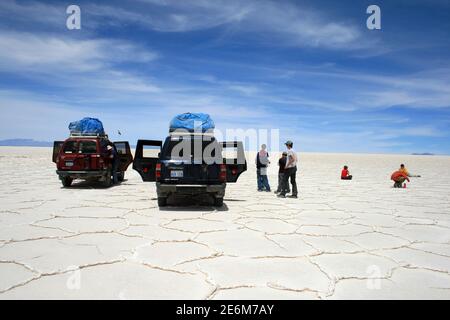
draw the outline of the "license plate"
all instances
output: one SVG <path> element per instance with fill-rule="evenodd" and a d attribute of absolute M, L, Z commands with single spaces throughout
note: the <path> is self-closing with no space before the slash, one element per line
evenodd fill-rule
<path fill-rule="evenodd" d="M 183 171 L 171 171 L 171 177 L 174 178 L 182 178 L 183 176 Z"/>
<path fill-rule="evenodd" d="M 66 161 L 65 164 L 65 166 L 70 167 L 74 165 L 74 162 L 72 161 Z"/>

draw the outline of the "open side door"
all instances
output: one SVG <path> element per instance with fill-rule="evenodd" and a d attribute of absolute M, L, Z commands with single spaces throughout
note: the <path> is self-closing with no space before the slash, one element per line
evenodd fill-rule
<path fill-rule="evenodd" d="M 243 147 L 242 141 L 231 141 L 229 142 L 221 142 L 222 150 L 222 154 L 223 160 L 226 165 L 227 171 L 227 182 L 236 182 L 241 173 L 245 172 L 247 169 L 247 164 Z"/>
<path fill-rule="evenodd" d="M 61 148 L 64 143 L 64 141 L 54 141 L 53 145 L 53 149 L 52 160 L 55 164 L 56 163 L 57 157 Z"/>
<path fill-rule="evenodd" d="M 118 170 L 121 172 L 125 172 L 130 164 L 133 162 L 133 158 L 129 144 L 127 141 L 121 141 L 117 142 L 114 142 L 119 159 L 119 165 Z"/>
<path fill-rule="evenodd" d="M 156 140 L 138 140 L 137 142 L 134 161 L 133 162 L 133 169 L 137 171 L 140 174 L 143 181 L 149 181 L 151 182 L 156 181 L 155 173 L 156 169 L 156 165 L 159 159 L 159 154 L 161 150 L 162 145 L 162 141 Z"/>

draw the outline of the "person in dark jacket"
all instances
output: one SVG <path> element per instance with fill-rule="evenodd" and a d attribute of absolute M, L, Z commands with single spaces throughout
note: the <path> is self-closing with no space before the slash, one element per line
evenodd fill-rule
<path fill-rule="evenodd" d="M 277 194 L 283 191 L 283 180 L 285 169 L 287 158 L 287 152 L 283 152 L 281 157 L 278 162 L 279 169 L 278 174 L 278 187 L 276 191 L 274 192 Z M 290 188 L 288 184 L 287 186 L 287 190 L 285 190 L 285 193 L 290 193 Z"/>
<path fill-rule="evenodd" d="M 110 156 L 112 160 L 112 172 L 113 184 L 117 184 L 118 182 L 118 177 L 117 173 L 119 164 L 119 157 L 117 151 L 115 147 L 111 142 L 109 145 L 108 143 L 108 149 L 110 153 Z"/>

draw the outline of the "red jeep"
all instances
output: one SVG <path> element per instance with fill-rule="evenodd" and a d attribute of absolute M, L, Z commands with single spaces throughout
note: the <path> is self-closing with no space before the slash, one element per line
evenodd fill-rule
<path fill-rule="evenodd" d="M 119 142 L 111 142 L 106 135 L 104 136 L 72 136 L 64 141 L 55 141 L 53 149 L 53 161 L 57 166 L 57 173 L 64 187 L 69 187 L 74 179 L 81 179 L 93 181 L 101 181 L 106 188 L 112 185 L 112 175 L 114 151 L 111 149 L 114 148 L 118 158 L 117 175 L 118 181 L 123 181 L 125 172 L 133 160 L 130 148 L 129 143 L 125 141 Z"/>

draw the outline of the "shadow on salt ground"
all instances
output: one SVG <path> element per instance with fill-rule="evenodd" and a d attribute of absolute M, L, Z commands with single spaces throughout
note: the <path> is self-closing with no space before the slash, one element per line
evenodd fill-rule
<path fill-rule="evenodd" d="M 175 196 L 171 195 L 168 199 L 166 207 L 160 207 L 160 211 L 228 211 L 229 209 L 225 202 L 230 200 L 224 199 L 224 203 L 222 207 L 215 207 L 214 202 L 211 196 L 206 195 L 190 196 Z M 156 201 L 157 198 L 150 199 Z"/>
<path fill-rule="evenodd" d="M 108 187 L 106 187 L 102 184 L 103 183 L 98 181 L 80 180 L 75 180 L 70 187 L 65 187 L 61 186 L 61 189 L 108 189 L 120 186 L 123 182 L 127 182 L 127 179 L 125 179 L 121 182 L 119 182 Z"/>

